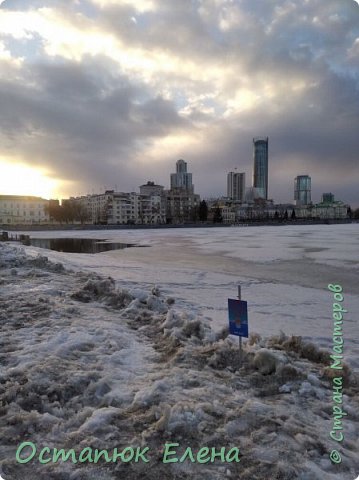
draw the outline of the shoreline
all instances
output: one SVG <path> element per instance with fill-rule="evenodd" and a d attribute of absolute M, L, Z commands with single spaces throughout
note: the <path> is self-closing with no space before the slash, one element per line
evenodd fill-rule
<path fill-rule="evenodd" d="M 319 225 L 347 224 L 358 223 L 358 221 L 351 219 L 320 219 L 316 220 L 303 220 L 276 222 L 259 221 L 245 222 L 233 224 L 213 223 L 197 224 L 199 223 L 177 224 L 123 225 L 102 225 L 86 224 L 82 225 L 76 224 L 60 224 L 32 225 L 28 224 L 16 225 L 0 225 L 0 229 L 7 231 L 30 231 L 85 230 L 139 230 L 162 229 L 170 229 L 179 228 L 177 229 L 190 228 L 196 229 L 224 227 L 222 228 L 235 227 L 247 227 L 270 226 L 296 226 Z"/>

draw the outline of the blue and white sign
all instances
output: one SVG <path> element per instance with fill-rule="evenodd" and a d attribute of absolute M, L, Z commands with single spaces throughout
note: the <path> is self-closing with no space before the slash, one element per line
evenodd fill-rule
<path fill-rule="evenodd" d="M 229 326 L 230 334 L 242 337 L 248 337 L 248 317 L 247 302 L 245 301 L 234 299 L 228 299 Z"/>

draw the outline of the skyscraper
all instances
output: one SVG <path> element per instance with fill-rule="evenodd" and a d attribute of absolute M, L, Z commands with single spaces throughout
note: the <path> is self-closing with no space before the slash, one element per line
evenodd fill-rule
<path fill-rule="evenodd" d="M 188 191 L 189 193 L 193 193 L 192 174 L 187 172 L 187 163 L 181 159 L 176 162 L 176 173 L 171 174 L 171 190 L 175 189 L 179 189 Z"/>
<path fill-rule="evenodd" d="M 262 198 L 268 199 L 268 137 L 262 138 L 263 137 L 258 137 L 253 139 L 253 158 L 254 162 L 253 167 L 253 187 L 256 188 Z"/>
<path fill-rule="evenodd" d="M 237 201 L 244 202 L 245 190 L 245 173 L 229 172 L 227 176 L 227 197 L 233 200 Z"/>
<path fill-rule="evenodd" d="M 294 198 L 297 205 L 309 205 L 311 202 L 311 177 L 307 175 L 300 175 L 295 178 L 294 185 Z"/>
<path fill-rule="evenodd" d="M 171 186 L 170 190 L 166 192 L 167 208 L 167 221 L 170 223 L 181 223 L 193 221 L 197 214 L 200 201 L 200 196 L 194 193 L 194 187 L 192 181 L 192 174 L 187 172 L 187 163 L 181 159 L 176 162 L 176 173 L 172 173 L 170 179 Z"/>

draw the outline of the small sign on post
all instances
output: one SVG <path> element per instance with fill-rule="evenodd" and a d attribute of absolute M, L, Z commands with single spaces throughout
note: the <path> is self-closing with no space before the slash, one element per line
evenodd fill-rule
<path fill-rule="evenodd" d="M 248 323 L 247 302 L 245 301 L 233 299 L 228 299 L 229 321 L 229 328 L 230 334 L 235 335 L 241 337 L 248 337 Z"/>
<path fill-rule="evenodd" d="M 242 337 L 248 337 L 248 315 L 247 302 L 241 300 L 241 288 L 242 287 L 238 286 L 238 300 L 234 299 L 228 299 L 229 328 L 230 334 L 235 335 L 239 337 L 239 344 L 240 362 L 242 362 Z"/>

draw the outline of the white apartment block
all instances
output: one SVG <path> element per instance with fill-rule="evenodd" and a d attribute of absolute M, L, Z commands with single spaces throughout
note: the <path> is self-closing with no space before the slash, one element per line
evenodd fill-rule
<path fill-rule="evenodd" d="M 115 225 L 116 224 L 133 224 L 138 223 L 139 219 L 140 207 L 139 196 L 136 192 L 126 193 L 118 192 L 114 192 L 108 196 L 107 209 L 107 216 L 106 223 Z"/>
<path fill-rule="evenodd" d="M 165 197 L 158 192 L 146 195 L 133 192 L 130 193 L 107 191 L 104 194 L 90 195 L 68 199 L 72 202 L 78 203 L 87 210 L 89 222 L 95 224 L 121 225 L 132 224 L 151 224 L 166 223 L 166 210 Z"/>
<path fill-rule="evenodd" d="M 39 197 L 27 196 L 5 195 L 0 195 L 0 224 L 3 225 L 32 224 L 44 224 L 49 223 L 50 218 L 47 208 L 49 204 L 48 200 Z"/>
<path fill-rule="evenodd" d="M 78 204 L 87 211 L 88 222 L 94 224 L 118 224 L 137 223 L 139 215 L 138 198 L 138 194 L 134 193 L 126 193 L 110 191 L 107 191 L 103 194 L 96 194 L 79 197 L 72 197 L 68 200 L 63 200 L 63 203 L 67 201 Z"/>
<path fill-rule="evenodd" d="M 166 196 L 157 194 L 153 194 L 151 195 L 140 195 L 140 217 L 141 223 L 146 224 L 166 224 Z"/>
<path fill-rule="evenodd" d="M 145 184 L 140 186 L 140 223 L 149 224 L 166 224 L 166 197 L 163 186 L 158 185 L 151 181 L 149 181 Z"/>

